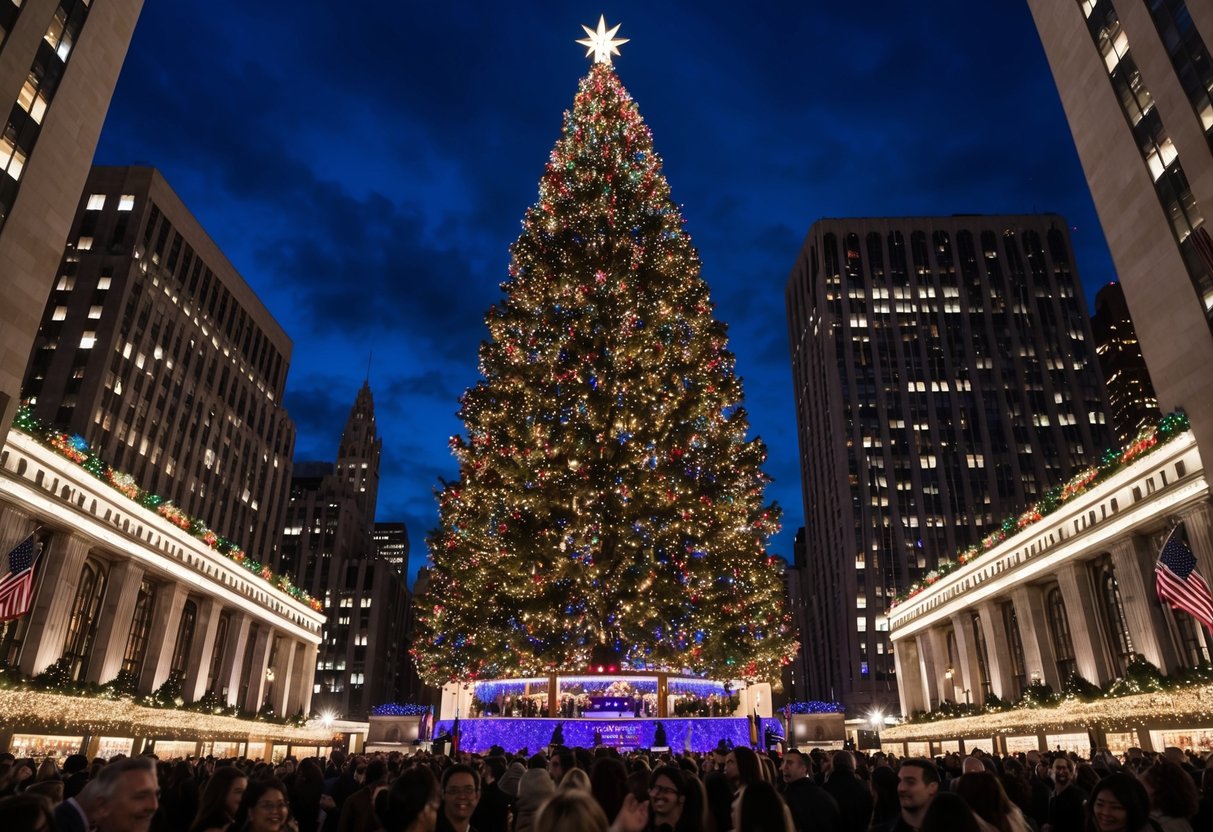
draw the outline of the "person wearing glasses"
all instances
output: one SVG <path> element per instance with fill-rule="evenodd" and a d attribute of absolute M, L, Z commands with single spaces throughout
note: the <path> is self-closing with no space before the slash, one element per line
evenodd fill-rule
<path fill-rule="evenodd" d="M 281 781 L 274 777 L 262 780 L 250 780 L 242 797 L 234 828 L 246 832 L 280 832 L 289 828 L 290 814 L 286 788 Z"/>
<path fill-rule="evenodd" d="M 442 809 L 438 816 L 437 832 L 476 832 L 470 822 L 479 800 L 479 776 L 475 769 L 465 764 L 456 764 L 445 770 L 442 776 Z"/>
<path fill-rule="evenodd" d="M 653 825 L 656 832 L 689 832 L 693 829 L 697 832 L 702 828 L 702 818 L 696 823 L 690 823 L 694 818 L 684 816 L 686 809 L 686 779 L 684 773 L 677 767 L 668 765 L 657 768 L 653 773 L 648 794 Z"/>

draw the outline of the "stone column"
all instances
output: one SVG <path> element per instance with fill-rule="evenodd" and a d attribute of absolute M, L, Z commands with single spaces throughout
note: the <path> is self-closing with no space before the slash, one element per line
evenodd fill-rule
<path fill-rule="evenodd" d="M 967 703 L 984 705 L 984 686 L 977 654 L 977 648 L 970 614 L 965 611 L 950 617 L 955 636 L 960 665 L 955 671 L 961 674 L 963 685 L 961 695 Z"/>
<path fill-rule="evenodd" d="M 1078 671 L 1086 680 L 1096 685 L 1105 685 L 1115 677 L 1104 634 L 1105 618 L 1102 608 L 1096 597 L 1088 563 L 1069 560 L 1060 567 L 1057 574 L 1065 606 L 1065 612 L 1070 628 Z"/>
<path fill-rule="evenodd" d="M 266 673 L 272 641 L 273 631 L 269 625 L 261 623 L 258 627 L 254 642 L 252 661 L 249 672 L 248 683 L 248 692 L 241 706 L 247 711 L 255 712 L 261 709 L 266 689 Z"/>
<path fill-rule="evenodd" d="M 925 635 L 930 646 L 930 652 L 935 658 L 935 672 L 941 687 L 940 698 L 954 702 L 958 701 L 957 696 L 963 701 L 963 689 L 961 669 L 952 665 L 952 658 L 949 652 L 947 642 L 947 628 L 951 625 L 943 625 L 931 628 Z M 949 668 L 954 672 L 950 680 L 947 675 Z"/>
<path fill-rule="evenodd" d="M 1013 588 L 1012 597 L 1020 630 L 1029 685 L 1035 680 L 1043 681 L 1056 692 L 1060 691 L 1061 683 L 1044 605 L 1043 593 L 1038 586 L 1022 585 Z"/>
<path fill-rule="evenodd" d="M 1014 700 L 1020 693 L 1016 688 L 1010 642 L 1002 607 L 1002 599 L 991 599 L 981 603 L 978 608 L 981 620 L 982 633 L 986 647 L 986 659 L 993 693 L 1003 699 Z"/>
<path fill-rule="evenodd" d="M 88 682 L 105 683 L 114 679 L 120 671 L 130 633 L 144 571 L 134 560 L 126 559 L 111 566 L 105 595 L 101 608 L 92 652 L 85 677 Z M 149 628 L 148 638 L 155 637 Z"/>
<path fill-rule="evenodd" d="M 1208 581 L 1213 581 L 1213 518 L 1209 502 L 1203 499 L 1201 502 L 1179 513 L 1179 517 L 1183 522 L 1187 537 L 1188 545 L 1196 558 L 1200 574 Z"/>
<path fill-rule="evenodd" d="M 947 657 L 941 657 L 934 652 L 932 641 L 927 633 L 919 633 L 915 638 L 916 650 L 919 660 L 918 669 L 923 688 L 923 694 L 927 711 L 932 710 L 941 700 L 943 696 L 940 683 L 943 677 L 943 664 Z"/>
<path fill-rule="evenodd" d="M 36 530 L 37 523 L 34 518 L 29 514 L 12 505 L 2 505 L 0 509 L 0 555 L 4 556 Z M 7 570 L 6 560 L 2 567 Z"/>
<path fill-rule="evenodd" d="M 291 697 L 291 692 L 294 681 L 295 640 L 280 633 L 278 646 L 274 658 L 274 676 L 275 680 L 271 694 L 271 705 L 276 713 L 285 716 L 293 716 L 294 712 L 287 712 L 287 704 Z"/>
<path fill-rule="evenodd" d="M 925 695 L 917 642 L 910 637 L 892 642 L 900 702 L 903 715 L 908 716 L 914 713 L 930 710 L 924 701 Z"/>
<path fill-rule="evenodd" d="M 198 610 L 193 639 L 188 649 L 186 672 L 183 682 L 183 698 L 188 702 L 196 701 L 206 692 L 205 688 L 211 662 L 216 645 L 214 643 L 223 606 L 213 597 L 204 597 L 197 605 Z"/>
<path fill-rule="evenodd" d="M 29 623 L 19 662 L 20 671 L 26 675 L 34 675 L 42 672 L 62 656 L 71 610 L 79 584 L 80 575 L 91 547 L 91 540 L 72 534 L 56 532 L 50 539 L 39 558 L 37 568 L 42 574 L 38 581 L 42 590 L 34 597 L 29 616 Z"/>
<path fill-rule="evenodd" d="M 242 663 L 246 648 L 251 622 L 250 618 L 245 613 L 234 609 L 230 614 L 229 624 L 226 641 L 222 647 L 223 653 L 215 686 L 217 692 L 221 695 L 228 706 L 239 705 L 238 698 L 241 682 Z"/>
<path fill-rule="evenodd" d="M 287 711 L 291 716 L 302 709 L 305 715 L 310 714 L 310 700 L 314 687 L 314 683 L 317 667 L 317 660 L 318 650 L 317 646 L 304 642 L 297 642 L 291 682 L 291 694 L 287 701 Z"/>
<path fill-rule="evenodd" d="M 1153 565 L 1158 553 L 1152 551 L 1148 538 L 1130 534 L 1114 542 L 1109 548 L 1134 649 L 1166 674 L 1170 674 L 1183 666 L 1177 646 L 1171 636 L 1164 609 L 1155 592 Z"/>
<path fill-rule="evenodd" d="M 151 694 L 167 680 L 180 625 L 182 610 L 187 597 L 187 590 L 185 586 L 176 582 L 171 582 L 157 588 L 149 636 L 138 689 L 141 695 Z"/>

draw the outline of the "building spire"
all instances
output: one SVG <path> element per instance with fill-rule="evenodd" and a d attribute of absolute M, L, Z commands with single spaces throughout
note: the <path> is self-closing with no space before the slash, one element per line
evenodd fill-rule
<path fill-rule="evenodd" d="M 351 489 L 368 522 L 373 522 L 376 508 L 382 440 L 377 433 L 375 421 L 373 396 L 368 379 L 363 384 L 358 393 L 342 434 L 337 455 L 337 476 Z"/>

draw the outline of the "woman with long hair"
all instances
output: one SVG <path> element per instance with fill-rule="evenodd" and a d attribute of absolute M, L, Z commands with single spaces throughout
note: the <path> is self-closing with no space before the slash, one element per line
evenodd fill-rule
<path fill-rule="evenodd" d="M 291 817 L 287 788 L 280 780 L 271 777 L 263 780 L 251 780 L 244 791 L 233 827 L 241 832 L 281 832 L 287 828 Z"/>
<path fill-rule="evenodd" d="M 244 773 L 234 765 L 217 767 L 208 781 L 202 793 L 197 814 L 188 832 L 226 832 L 231 828 L 239 809 L 248 780 Z"/>
<path fill-rule="evenodd" d="M 981 832 L 981 826 L 977 817 L 964 800 L 954 793 L 940 791 L 935 794 L 923 818 L 920 832 Z"/>
<path fill-rule="evenodd" d="M 542 805 L 537 814 L 533 828 L 535 832 L 607 832 L 608 827 L 606 815 L 589 791 L 578 788 L 564 788 L 562 782 L 562 787 Z"/>
<path fill-rule="evenodd" d="M 965 773 L 956 783 L 954 790 L 965 802 L 981 821 L 983 829 L 999 832 L 1031 832 L 1030 827 L 1019 808 L 1010 801 L 998 777 L 992 771 Z"/>
<path fill-rule="evenodd" d="M 1179 764 L 1160 759 L 1142 773 L 1140 779 L 1148 796 L 1151 816 L 1165 832 L 1193 832 L 1190 820 L 1196 813 L 1199 807 L 1199 793 L 1191 776 Z"/>
<path fill-rule="evenodd" d="M 1149 832 L 1152 828 L 1149 822 L 1149 798 L 1145 788 L 1138 780 L 1128 774 L 1114 773 L 1099 781 L 1089 797 L 1086 806 L 1086 832 Z"/>
<path fill-rule="evenodd" d="M 774 786 L 764 780 L 759 780 L 741 787 L 733 803 L 732 832 L 794 832 L 794 827 L 790 812 Z"/>
<path fill-rule="evenodd" d="M 433 832 L 441 803 L 438 782 L 431 770 L 424 766 L 415 766 L 404 771 L 389 787 L 378 794 L 375 800 L 375 815 L 386 832 Z"/>

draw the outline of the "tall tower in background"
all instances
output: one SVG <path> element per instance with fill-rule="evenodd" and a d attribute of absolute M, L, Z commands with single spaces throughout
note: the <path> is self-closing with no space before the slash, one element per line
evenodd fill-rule
<path fill-rule="evenodd" d="M 0 0 L 0 102 L 11 103 L 0 137 L 0 262 L 3 273 L 4 299 L 0 306 L 0 444 L 5 438 L 19 399 L 22 377 L 71 224 L 92 160 L 112 94 L 143 4 L 141 0 L 110 0 L 90 3 L 83 0 Z"/>
<path fill-rule="evenodd" d="M 814 577 L 802 587 L 807 623 L 809 697 L 842 701 L 851 712 L 897 708 L 897 684 L 885 613 L 894 597 L 958 551 L 1000 528 L 999 524 L 1111 445 L 1107 408 L 1065 222 L 1058 215 L 822 220 L 812 226 L 786 289 L 806 519 L 805 562 Z"/>
<path fill-rule="evenodd" d="M 157 171 L 146 167 L 96 167 L 87 179 L 51 292 L 45 306 L 22 388 L 39 419 L 86 438 L 104 459 L 146 489 L 168 499 L 264 563 L 277 556 L 290 481 L 296 427 L 281 404 L 293 345 L 285 332 Z"/>
<path fill-rule="evenodd" d="M 1120 283 L 1113 282 L 1100 289 L 1095 298 L 1095 311 L 1091 320 L 1092 330 L 1101 369 L 1106 382 L 1112 420 L 1120 446 L 1127 444 L 1146 426 L 1156 424 L 1161 416 L 1157 399 Z"/>
<path fill-rule="evenodd" d="M 1213 449 L 1213 242 L 1209 231 L 1213 211 L 1213 3 L 1178 0 L 1028 0 L 1063 105 L 1162 410 L 1185 409 L 1200 447 Z"/>
<path fill-rule="evenodd" d="M 376 432 L 373 397 L 368 383 L 364 383 L 348 416 L 339 444 L 337 462 L 300 462 L 296 466 L 278 570 L 293 575 L 296 583 L 324 602 L 327 618 L 314 681 L 313 709 L 331 711 L 347 718 L 363 719 L 376 704 L 403 701 L 410 696 L 410 685 L 416 685 L 406 642 L 410 602 L 406 579 L 407 566 L 399 571 L 395 562 L 379 555 L 374 528 L 382 441 Z"/>

